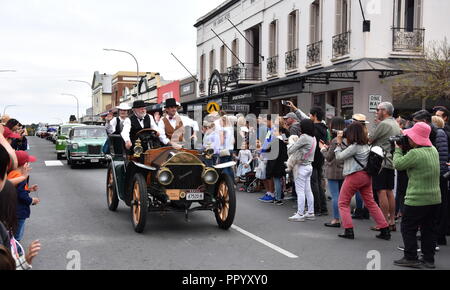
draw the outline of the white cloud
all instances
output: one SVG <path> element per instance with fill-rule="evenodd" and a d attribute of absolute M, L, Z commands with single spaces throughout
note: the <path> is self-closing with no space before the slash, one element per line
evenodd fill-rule
<path fill-rule="evenodd" d="M 195 74 L 196 68 L 196 30 L 193 26 L 196 20 L 219 5 L 224 0 L 174 0 L 170 1 L 142 0 L 130 0 L 125 2 L 116 0 L 98 0 L 94 1 L 80 0 L 23 0 L 19 1 L 2 1 L 2 7 L 0 11 L 0 35 L 2 42 L 0 53 L 0 70 L 15 69 L 17 73 L 0 73 L 0 114 L 7 105 L 20 105 L 8 108 L 7 113 L 18 119 L 25 124 L 39 121 L 53 123 L 60 119 L 66 121 L 71 114 L 76 114 L 76 103 L 74 99 L 60 94 L 67 93 L 77 95 L 80 101 L 80 115 L 90 106 L 90 90 L 86 85 L 68 82 L 69 78 L 91 82 L 94 71 L 112 74 L 120 70 L 134 71 L 136 67 L 133 59 L 125 54 L 110 52 L 103 52 L 102 48 L 113 48 L 131 51 L 137 58 L 142 71 L 157 71 L 166 79 L 178 79 L 189 75 L 169 54 L 174 52 Z"/>

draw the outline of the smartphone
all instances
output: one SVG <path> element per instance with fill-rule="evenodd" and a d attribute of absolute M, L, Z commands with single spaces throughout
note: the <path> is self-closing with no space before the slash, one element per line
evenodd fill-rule
<path fill-rule="evenodd" d="M 287 106 L 288 106 L 288 101 L 283 100 L 282 102 L 281 100 L 282 105 Z"/>

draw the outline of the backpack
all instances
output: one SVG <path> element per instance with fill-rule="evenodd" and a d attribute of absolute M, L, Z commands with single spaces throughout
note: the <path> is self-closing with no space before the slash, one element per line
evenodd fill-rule
<path fill-rule="evenodd" d="M 383 168 L 383 164 L 386 158 L 386 154 L 382 148 L 378 146 L 373 146 L 370 148 L 370 152 L 368 158 L 367 164 L 365 167 L 361 164 L 362 163 L 355 158 L 357 157 L 354 157 L 355 161 L 367 172 L 369 176 L 373 177 L 377 177 L 381 172 Z"/>

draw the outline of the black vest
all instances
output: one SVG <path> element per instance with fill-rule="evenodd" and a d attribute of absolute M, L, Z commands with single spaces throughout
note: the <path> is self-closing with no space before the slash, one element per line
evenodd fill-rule
<path fill-rule="evenodd" d="M 140 123 L 138 118 L 134 115 L 130 117 L 131 123 L 130 138 L 133 145 L 134 147 L 135 142 L 137 139 L 137 133 L 142 130 L 145 129 L 151 129 L 151 120 L 149 115 L 147 114 L 144 119 L 144 128 L 141 127 Z"/>
<path fill-rule="evenodd" d="M 115 133 L 114 131 L 113 135 L 120 135 L 122 131 L 123 127 L 120 126 L 121 122 L 121 120 L 118 116 L 116 119 L 117 123 L 115 129 Z"/>

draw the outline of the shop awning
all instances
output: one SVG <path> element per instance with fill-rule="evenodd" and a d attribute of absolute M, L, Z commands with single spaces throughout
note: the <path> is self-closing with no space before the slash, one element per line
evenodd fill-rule
<path fill-rule="evenodd" d="M 318 69 L 292 75 L 279 79 L 265 82 L 209 96 L 183 103 L 183 104 L 206 103 L 210 100 L 229 96 L 233 96 L 247 93 L 267 87 L 277 86 L 289 83 L 296 82 L 319 84 L 328 84 L 331 82 L 359 82 L 356 75 L 360 72 L 380 72 L 380 78 L 384 78 L 399 75 L 404 73 L 404 70 L 402 66 L 408 60 L 396 59 L 384 59 L 366 58 L 362 59 L 350 61 L 323 68 Z"/>

